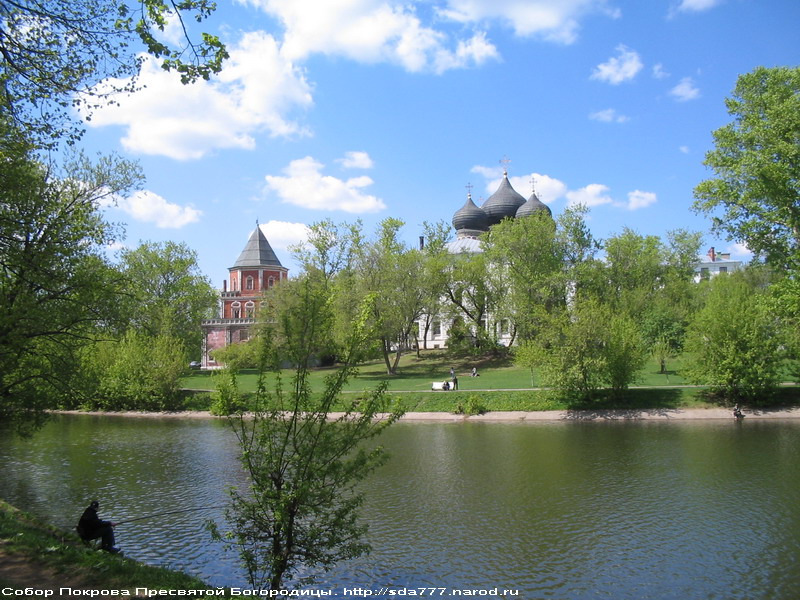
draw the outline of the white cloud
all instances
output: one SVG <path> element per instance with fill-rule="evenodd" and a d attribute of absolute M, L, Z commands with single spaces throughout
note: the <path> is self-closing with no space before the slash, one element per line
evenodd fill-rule
<path fill-rule="evenodd" d="M 684 77 L 675 87 L 670 90 L 670 93 L 676 100 L 681 102 L 695 99 L 700 96 L 700 90 L 695 86 L 691 77 Z"/>
<path fill-rule="evenodd" d="M 374 164 L 371 158 L 367 152 L 357 151 L 350 151 L 345 153 L 345 157 L 335 160 L 345 168 L 369 169 L 373 168 Z"/>
<path fill-rule="evenodd" d="M 116 206 L 137 221 L 155 224 L 157 228 L 172 229 L 177 229 L 199 220 L 203 212 L 190 206 L 182 206 L 168 202 L 167 200 L 152 191 L 144 190 L 135 192 L 132 196 L 117 199 Z"/>
<path fill-rule="evenodd" d="M 526 198 L 530 197 L 532 186 L 531 179 L 534 185 L 536 194 L 540 201 L 546 204 L 550 204 L 559 198 L 564 196 L 567 190 L 567 186 L 559 180 L 543 174 L 535 173 L 528 175 L 509 178 L 509 180 L 513 188 Z M 496 190 L 499 185 L 501 180 L 499 178 L 489 184 L 492 186 L 492 192 Z"/>
<path fill-rule="evenodd" d="M 254 134 L 263 130 L 274 136 L 305 135 L 304 129 L 288 117 L 295 109 L 309 107 L 312 102 L 310 86 L 297 68 L 282 58 L 276 41 L 265 32 L 245 33 L 238 44 L 229 46 L 230 57 L 220 74 L 209 81 L 199 81 L 191 85 L 181 85 L 178 75 L 164 71 L 152 58 L 145 59 L 139 82 L 144 87 L 132 95 L 116 98 L 117 104 L 108 104 L 96 110 L 88 122 L 89 126 L 121 125 L 127 129 L 122 142 L 126 150 L 145 154 L 162 155 L 181 160 L 200 158 L 217 148 L 255 148 Z M 108 86 L 110 82 L 100 83 L 101 88 Z"/>
<path fill-rule="evenodd" d="M 628 203 L 625 205 L 627 209 L 632 211 L 647 207 L 657 202 L 657 197 L 655 193 L 638 190 L 633 191 L 628 193 Z"/>
<path fill-rule="evenodd" d="M 688 146 L 687 146 L 684 145 L 679 147 L 679 151 L 684 154 L 689 154 L 690 152 L 690 150 Z"/>
<path fill-rule="evenodd" d="M 509 177 L 509 182 L 515 190 L 526 198 L 530 197 L 532 186 L 531 180 L 533 179 L 537 196 L 544 204 L 550 204 L 565 195 L 568 187 L 562 181 L 544 174 L 534 172 L 526 175 Z M 485 188 L 487 197 L 496 192 L 503 178 L 503 167 L 489 167 L 478 165 L 472 167 L 471 172 L 479 174 L 487 180 Z"/>
<path fill-rule="evenodd" d="M 643 68 L 643 64 L 637 52 L 631 50 L 624 45 L 620 45 L 616 47 L 617 56 L 611 58 L 607 61 L 597 66 L 591 75 L 591 79 L 595 79 L 609 83 L 613 85 L 617 85 L 625 81 L 630 80 Z"/>
<path fill-rule="evenodd" d="M 684 12 L 699 12 L 708 10 L 720 4 L 722 0 L 681 0 L 680 4 L 677 7 L 677 11 Z"/>
<path fill-rule="evenodd" d="M 445 8 L 440 9 L 439 13 L 446 18 L 465 24 L 479 23 L 485 21 L 498 21 L 512 28 L 517 36 L 538 36 L 546 40 L 569 45 L 576 40 L 579 28 L 579 20 L 584 16 L 595 13 L 603 13 L 613 18 L 618 18 L 620 14 L 618 10 L 610 8 L 605 0 L 560 0 L 556 2 L 549 0 L 447 0 Z"/>
<path fill-rule="evenodd" d="M 652 67 L 652 74 L 654 78 L 659 79 L 663 79 L 668 77 L 671 75 L 665 71 L 663 65 L 660 63 L 657 64 Z"/>
<path fill-rule="evenodd" d="M 727 249 L 733 259 L 740 260 L 744 261 L 749 260 L 753 257 L 754 253 L 743 243 L 735 243 Z"/>
<path fill-rule="evenodd" d="M 498 58 L 498 52 L 481 32 L 466 40 L 460 40 L 453 44 L 447 34 L 423 24 L 411 4 L 381 0 L 329 0 L 322 2 L 315 0 L 241 0 L 279 18 L 285 29 L 281 52 L 287 60 L 300 61 L 316 53 L 344 56 L 353 60 L 369 63 L 393 62 L 412 72 L 429 70 L 439 73 L 451 68 L 462 68 Z"/>
<path fill-rule="evenodd" d="M 602 184 L 590 184 L 577 190 L 566 192 L 566 196 L 569 206 L 583 205 L 589 208 L 605 204 L 609 204 L 613 202 L 612 198 L 607 193 L 610 189 Z"/>
<path fill-rule="evenodd" d="M 629 120 L 627 116 L 617 113 L 615 109 L 611 108 L 599 111 L 590 114 L 589 118 L 596 121 L 612 123 L 623 123 Z"/>
<path fill-rule="evenodd" d="M 302 223 L 288 222 L 271 220 L 266 223 L 259 225 L 262 231 L 269 241 L 271 246 L 275 249 L 285 250 L 292 246 L 303 244 L 307 241 L 309 230 L 308 226 Z"/>
<path fill-rule="evenodd" d="M 283 171 L 285 176 L 266 175 L 266 188 L 276 193 L 282 202 L 314 210 L 339 210 L 355 214 L 380 212 L 386 208 L 385 202 L 375 196 L 366 194 L 362 190 L 372 184 L 373 180 L 366 176 L 357 177 L 344 180 L 322 174 L 323 164 L 308 156 L 301 159 L 293 160 Z"/>

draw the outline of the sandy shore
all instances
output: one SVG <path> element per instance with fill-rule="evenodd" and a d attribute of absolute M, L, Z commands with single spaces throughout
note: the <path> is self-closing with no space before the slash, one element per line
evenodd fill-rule
<path fill-rule="evenodd" d="M 409 412 L 403 416 L 402 421 L 425 422 L 496 422 L 500 423 L 517 422 L 562 421 L 613 421 L 636 420 L 663 420 L 661 421 L 732 419 L 731 410 L 726 408 L 703 408 L 680 409 L 590 410 L 544 411 L 494 411 L 481 415 L 469 416 L 440 412 Z M 55 411 L 60 414 L 96 415 L 153 418 L 177 418 L 190 419 L 219 418 L 205 411 L 165 412 L 139 412 L 131 411 L 109 412 L 65 411 Z M 744 410 L 745 421 L 750 420 L 800 419 L 800 407 L 783 409 Z M 336 417 L 339 413 L 332 413 L 331 417 Z"/>

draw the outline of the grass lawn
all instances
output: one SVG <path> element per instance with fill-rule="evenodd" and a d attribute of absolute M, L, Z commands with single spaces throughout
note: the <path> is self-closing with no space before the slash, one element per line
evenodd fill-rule
<path fill-rule="evenodd" d="M 541 389 L 537 374 L 515 366 L 510 358 L 454 359 L 442 351 L 429 350 L 418 357 L 413 353 L 402 356 L 397 376 L 387 376 L 383 360 L 369 361 L 360 367 L 358 376 L 349 382 L 346 392 L 356 393 L 374 389 L 381 381 L 388 380 L 388 392 L 406 411 L 429 412 L 469 412 L 477 408 L 488 411 L 527 411 L 612 408 L 639 409 L 706 407 L 715 405 L 705 398 L 702 389 L 690 385 L 681 374 L 683 359 L 679 357 L 667 363 L 667 373 L 661 374 L 656 360 L 648 362 L 636 382 L 622 400 L 606 400 L 601 392 L 588 406 L 577 405 L 566 400 L 557 398 L 548 389 Z M 198 390 L 212 390 L 216 388 L 215 374 L 207 372 L 198 372 L 184 379 L 184 388 Z M 451 366 L 456 370 L 459 382 L 459 391 L 431 392 L 431 382 L 448 380 Z M 255 391 L 257 375 L 254 371 L 242 371 L 238 377 L 239 391 L 246 393 Z M 311 373 L 312 390 L 322 390 L 325 378 L 334 368 L 319 368 Z M 800 390 L 791 388 L 777 400 L 782 404 L 797 404 Z M 209 407 L 210 398 L 197 397 L 190 405 L 192 409 L 205 409 Z M 470 377 L 473 366 L 478 369 L 479 377 Z M 286 371 L 286 377 L 291 377 L 292 371 Z"/>
<path fill-rule="evenodd" d="M 347 391 L 361 391 L 374 388 L 383 380 L 389 380 L 389 391 L 404 392 L 430 392 L 432 382 L 450 380 L 450 367 L 456 370 L 460 391 L 472 391 L 527 390 L 541 386 L 538 376 L 526 369 L 515 366 L 510 359 L 451 359 L 444 352 L 430 350 L 422 353 L 420 359 L 414 354 L 402 355 L 397 375 L 387 376 L 383 360 L 371 360 L 360 367 L 358 377 L 349 382 Z M 680 374 L 681 357 L 669 362 L 667 374 L 660 374 L 657 361 L 650 361 L 643 370 L 635 386 L 678 386 L 688 384 Z M 184 378 L 183 388 L 196 390 L 216 390 L 213 372 L 198 372 Z M 240 373 L 238 379 L 239 387 L 242 392 L 253 392 L 256 387 L 257 373 L 247 370 Z M 324 378 L 334 368 L 319 368 L 311 373 L 311 382 L 314 389 L 322 389 Z M 478 369 L 479 377 L 470 377 L 473 366 Z M 291 376 L 291 372 L 287 371 L 287 377 Z"/>

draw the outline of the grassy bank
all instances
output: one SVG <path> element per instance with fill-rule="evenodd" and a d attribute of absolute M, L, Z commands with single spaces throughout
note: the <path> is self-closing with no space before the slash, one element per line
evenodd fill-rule
<path fill-rule="evenodd" d="M 21 557 L 35 577 L 35 589 L 57 589 L 62 586 L 76 588 L 130 590 L 132 594 L 137 587 L 153 590 L 190 590 L 211 589 L 208 585 L 196 578 L 177 572 L 162 568 L 148 566 L 133 560 L 90 548 L 84 545 L 74 533 L 62 531 L 0 500 L 0 552 L 6 556 Z M 0 587 L 20 587 L 20 581 L 26 576 L 25 569 L 17 567 L 12 574 L 0 574 Z"/>
<path fill-rule="evenodd" d="M 606 408 L 610 409 L 705 408 L 719 405 L 705 395 L 703 389 L 690 386 L 682 374 L 684 357 L 678 357 L 668 362 L 666 373 L 661 373 L 657 361 L 648 362 L 634 385 L 622 398 L 611 399 L 601 392 L 590 404 L 575 404 L 563 398 L 556 397 L 551 391 L 539 388 L 540 380 L 537 373 L 514 365 L 510 358 L 454 359 L 441 351 L 426 351 L 419 357 L 411 353 L 402 357 L 397 375 L 387 377 L 384 362 L 377 360 L 360 365 L 358 377 L 349 382 L 347 390 L 352 393 L 375 388 L 382 380 L 388 380 L 389 392 L 406 411 L 429 412 L 463 412 L 474 413 L 477 408 L 483 411 L 526 411 L 590 409 Z M 198 372 L 183 380 L 184 388 L 196 390 L 213 390 L 216 386 L 214 372 Z M 781 389 L 774 401 L 779 406 L 800 405 L 800 387 Z M 448 380 L 451 366 L 458 375 L 459 391 L 431 392 L 431 382 Z M 238 377 L 239 390 L 246 393 L 256 390 L 257 373 L 243 370 Z M 313 370 L 311 382 L 313 390 L 322 390 L 325 376 L 331 372 L 331 367 Z M 187 409 L 208 409 L 211 399 L 209 395 L 198 394 L 188 401 Z M 473 366 L 478 370 L 479 377 L 470 377 Z"/>

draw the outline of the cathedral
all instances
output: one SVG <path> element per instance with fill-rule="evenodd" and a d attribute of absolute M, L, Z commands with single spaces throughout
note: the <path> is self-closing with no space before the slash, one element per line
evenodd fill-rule
<path fill-rule="evenodd" d="M 256 318 L 262 294 L 277 283 L 288 278 L 288 269 L 284 268 L 258 225 L 233 266 L 229 268 L 228 279 L 224 281 L 219 300 L 220 312 L 218 318 L 202 321 L 203 338 L 201 368 L 213 369 L 224 366 L 214 360 L 212 351 L 234 344 L 249 340 L 251 327 L 256 323 Z M 456 254 L 463 252 L 481 252 L 479 238 L 492 226 L 507 218 L 522 218 L 544 210 L 549 217 L 552 211 L 533 192 L 527 200 L 512 188 L 506 170 L 497 190 L 480 207 L 475 204 L 470 193 L 465 204 L 453 214 L 452 222 L 457 238 L 448 245 L 449 252 Z M 441 318 L 427 331 L 427 338 L 421 325 L 418 342 L 426 347 L 446 347 L 448 324 Z M 507 328 L 500 324 L 500 343 L 507 337 Z"/>
<path fill-rule="evenodd" d="M 527 200 L 513 188 L 508 178 L 508 172 L 504 170 L 503 178 L 498 188 L 481 206 L 476 206 L 469 192 L 465 204 L 453 214 L 452 223 L 456 233 L 456 239 L 448 244 L 448 251 L 453 254 L 481 252 L 480 237 L 493 226 L 508 218 L 515 219 L 527 217 L 542 212 L 552 218 L 552 210 L 540 200 L 534 190 Z M 429 348 L 446 348 L 451 322 L 441 316 L 432 316 L 430 323 L 426 323 L 429 319 L 424 318 L 420 320 L 417 342 L 420 347 Z M 506 319 L 491 325 L 497 328 L 495 334 L 499 343 L 505 345 L 511 344 L 513 337 L 511 325 Z M 485 328 L 490 325 L 484 321 L 481 325 Z"/>
<path fill-rule="evenodd" d="M 288 277 L 288 269 L 282 266 L 259 226 L 257 226 L 233 266 L 229 268 L 229 275 L 220 294 L 220 313 L 218 318 L 202 321 L 203 339 L 201 368 L 212 369 L 221 367 L 211 355 L 214 350 L 248 340 L 251 327 L 255 324 L 261 296 L 269 288 Z"/>

